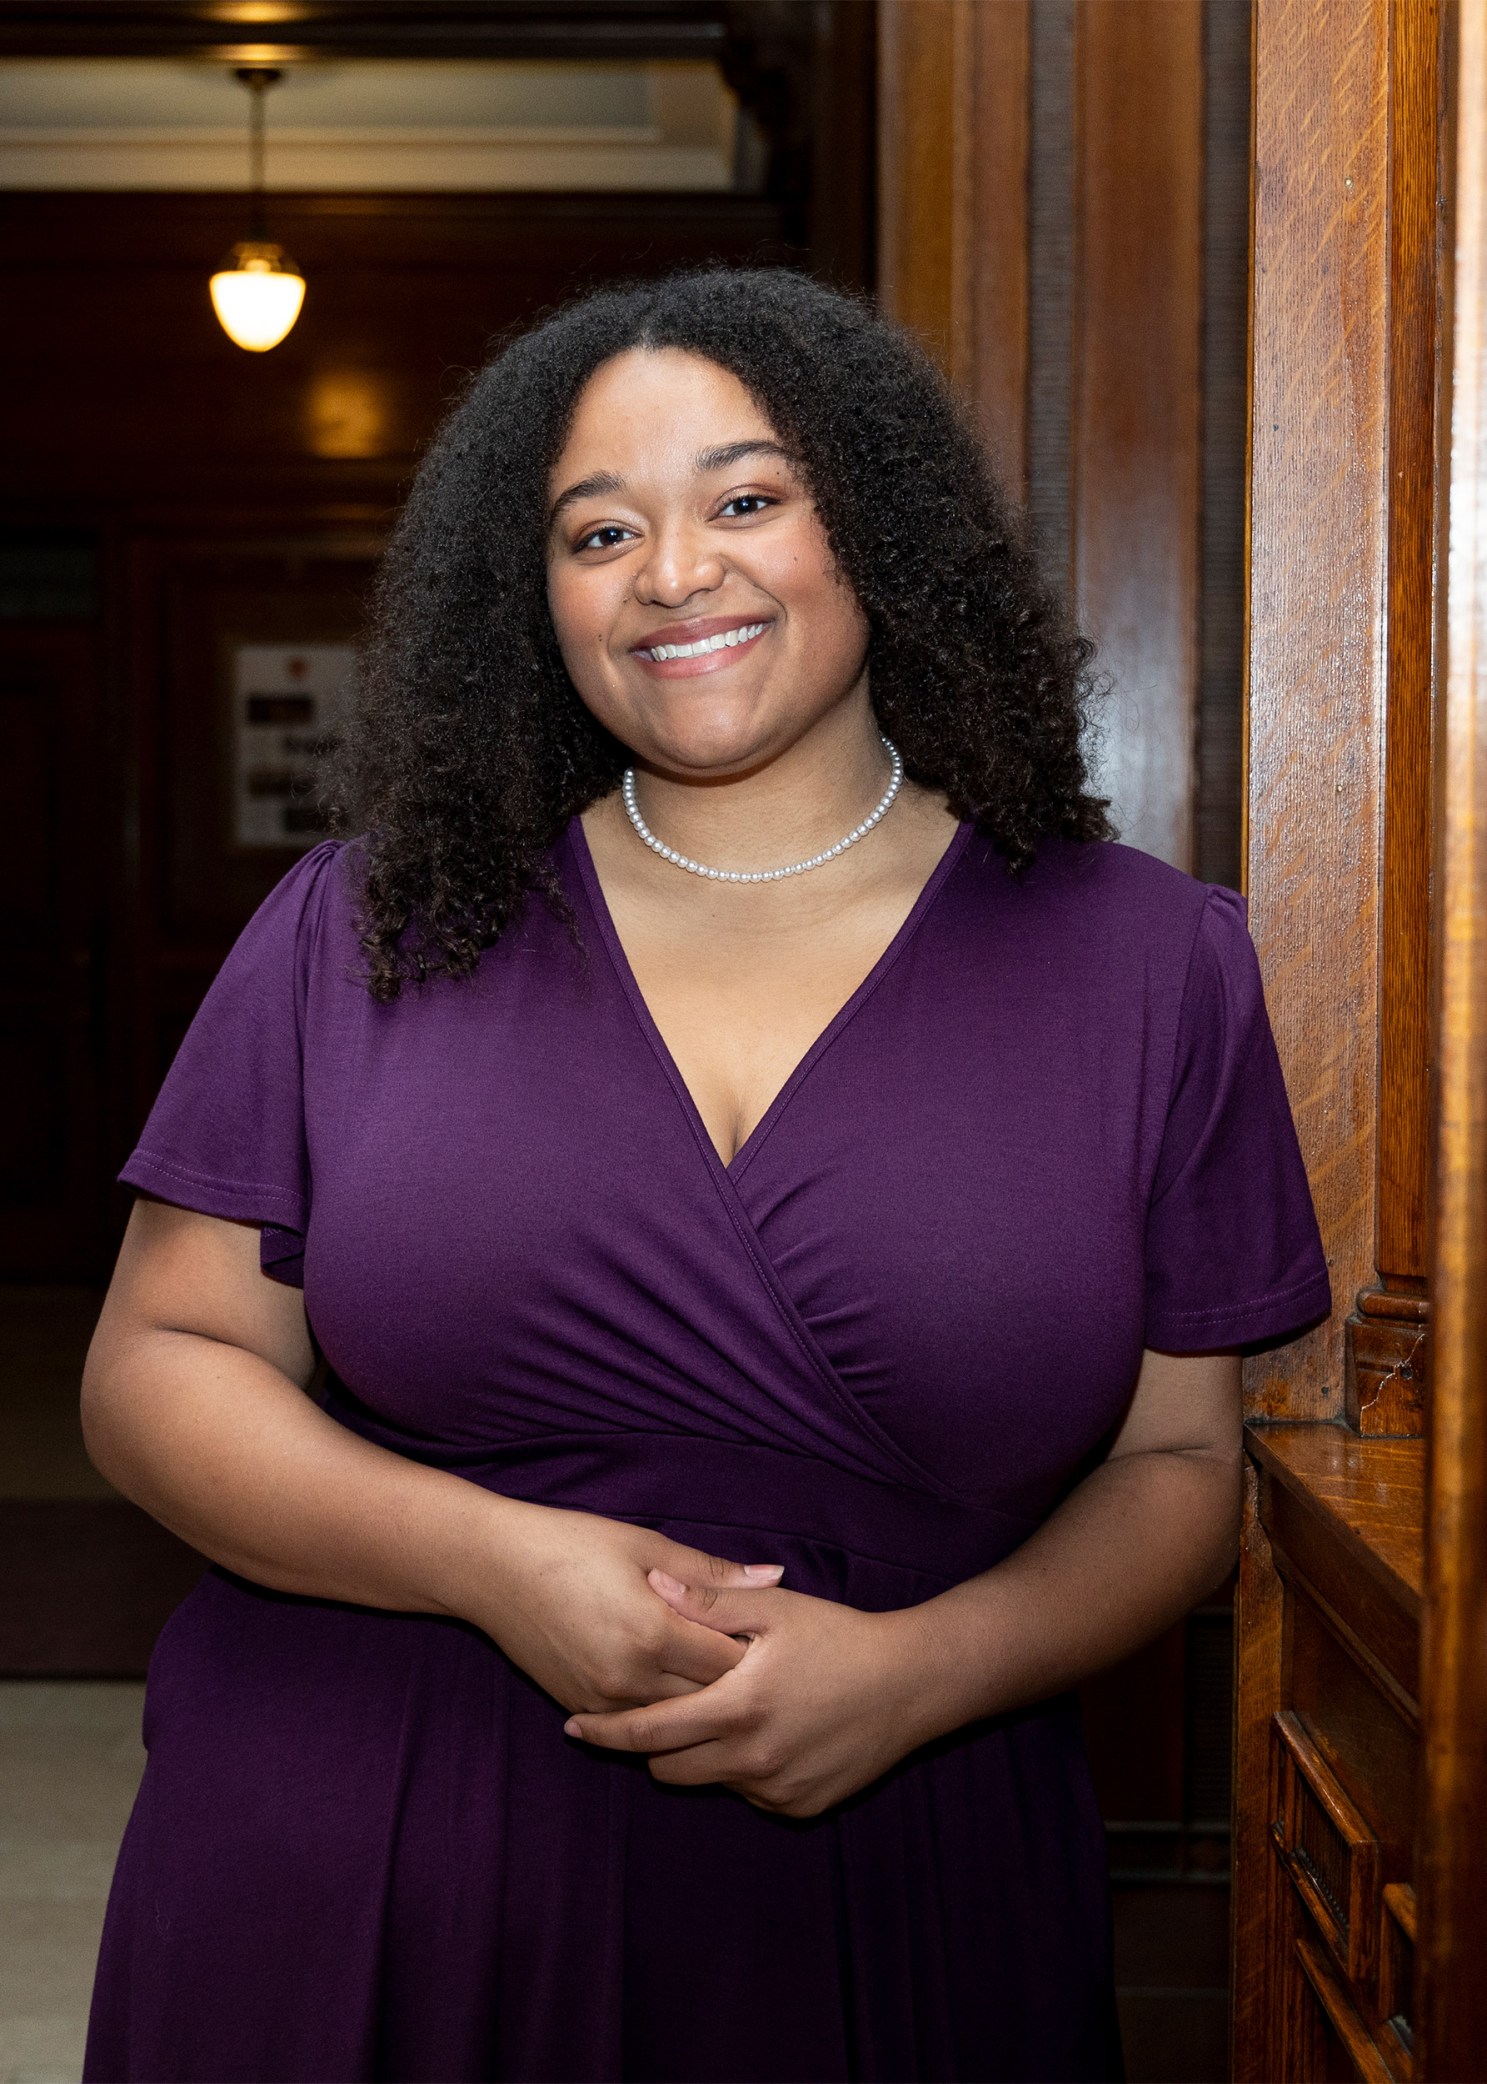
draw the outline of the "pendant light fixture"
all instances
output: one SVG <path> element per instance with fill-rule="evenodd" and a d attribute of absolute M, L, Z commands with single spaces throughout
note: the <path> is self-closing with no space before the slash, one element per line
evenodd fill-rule
<path fill-rule="evenodd" d="M 250 173 L 251 207 L 249 237 L 234 246 L 220 270 L 210 278 L 210 291 L 216 315 L 231 340 L 246 350 L 263 353 L 280 343 L 294 326 L 304 300 L 305 282 L 294 262 L 267 237 L 264 198 L 264 106 L 266 93 L 282 76 L 278 68 L 263 66 L 237 67 L 235 77 L 248 89 L 250 97 Z"/>

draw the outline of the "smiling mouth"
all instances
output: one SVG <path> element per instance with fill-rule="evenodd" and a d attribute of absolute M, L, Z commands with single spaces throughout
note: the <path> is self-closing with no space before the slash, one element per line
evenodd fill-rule
<path fill-rule="evenodd" d="M 771 624 L 764 622 L 743 623 L 687 643 L 670 644 L 662 643 L 634 649 L 636 656 L 655 663 L 700 657 L 738 647 L 763 634 Z"/>

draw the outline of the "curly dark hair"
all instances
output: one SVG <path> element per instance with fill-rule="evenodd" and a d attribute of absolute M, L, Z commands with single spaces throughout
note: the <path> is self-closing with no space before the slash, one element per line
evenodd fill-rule
<path fill-rule="evenodd" d="M 954 814 L 975 822 L 1019 874 L 1049 833 L 1087 842 L 1112 836 L 1105 801 L 1090 793 L 1083 743 L 1093 651 L 1039 572 L 1026 535 L 948 387 L 914 343 L 861 302 L 790 270 L 715 268 L 585 295 L 509 343 L 471 383 L 426 454 L 379 573 L 349 733 L 328 793 L 335 830 L 364 832 L 360 923 L 372 994 L 390 1000 L 405 978 L 468 974 L 534 889 L 563 909 L 549 850 L 569 818 L 616 787 L 628 755 L 580 701 L 561 660 L 546 601 L 547 484 L 582 387 L 600 365 L 630 348 L 683 348 L 739 377 L 800 465 L 836 558 L 868 620 L 871 701 L 913 780 L 943 792 Z"/>

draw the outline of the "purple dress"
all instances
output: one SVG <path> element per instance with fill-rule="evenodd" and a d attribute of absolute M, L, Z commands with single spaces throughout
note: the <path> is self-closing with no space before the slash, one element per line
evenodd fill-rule
<path fill-rule="evenodd" d="M 627 968 L 576 821 L 555 850 L 578 936 L 536 901 L 465 983 L 436 982 L 379 1007 L 360 984 L 347 853 L 325 844 L 289 873 L 244 932 L 196 1019 L 123 1178 L 162 1199 L 262 1226 L 266 1269 L 303 1287 L 340 1421 L 374 1441 L 524 1499 L 638 1521 L 733 1559 L 783 1561 L 789 1587 L 874 1610 L 922 1601 L 1006 1557 L 1078 1482 L 1124 1412 L 1144 1345 L 1195 1352 L 1288 1333 L 1327 1311 L 1328 1280 L 1240 901 L 1121 846 L 1048 843 L 1022 882 L 964 825 L 880 962 L 815 1043 L 731 1165 L 721 1162 Z M 562 1735 L 563 1712 L 470 1625 L 272 1593 L 214 1569 L 165 1626 L 149 1672 L 146 1774 L 121 1853 L 102 1946 L 86 2072 L 93 2084 L 291 2080 L 1072 2080 L 1117 2075 L 1103 1839 L 1070 1698 L 976 1724 L 921 1751 L 840 1809 L 804 1823 L 768 1817 L 724 1790 L 659 1787 L 639 1759 L 587 1749 Z"/>

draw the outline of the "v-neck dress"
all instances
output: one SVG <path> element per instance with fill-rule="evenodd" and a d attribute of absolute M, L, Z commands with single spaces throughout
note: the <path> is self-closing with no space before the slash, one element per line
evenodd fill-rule
<path fill-rule="evenodd" d="M 792 1588 L 875 1611 L 914 1604 L 999 1563 L 1054 1510 L 1106 1446 L 1129 1400 L 1144 1346 L 1199 1352 L 1287 1334 L 1327 1311 L 1328 1279 L 1240 901 L 1125 847 L 1048 842 L 1020 881 L 963 825 L 888 951 L 815 1043 L 731 1165 L 722 1163 L 633 981 L 576 821 L 554 850 L 572 921 L 535 899 L 465 982 L 433 982 L 378 1006 L 360 983 L 353 847 L 320 846 L 289 874 L 242 934 L 187 1037 L 123 1178 L 163 1200 L 261 1226 L 266 1271 L 297 1282 L 332 1374 L 331 1414 L 367 1439 L 525 1500 L 632 1520 L 737 1561 L 779 1560 Z M 1102 1831 L 1070 1697 L 977 1723 L 916 1753 L 845 1805 L 807 1822 L 770 1817 L 725 1790 L 658 1786 L 643 1762 L 566 1739 L 563 1712 L 471 1625 L 274 1593 L 214 1568 L 165 1626 L 149 1672 L 145 1777 L 120 1856 L 101 1952 L 86 2073 L 93 2084 L 135 2080 L 690 2080 L 1075 2080 L 1118 2075 Z"/>

